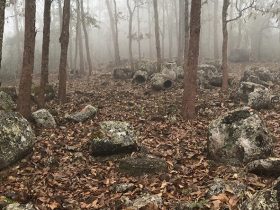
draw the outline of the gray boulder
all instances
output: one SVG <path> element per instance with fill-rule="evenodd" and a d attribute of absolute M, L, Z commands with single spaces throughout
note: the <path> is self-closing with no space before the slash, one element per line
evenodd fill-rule
<path fill-rule="evenodd" d="M 273 141 L 272 137 L 268 131 L 262 119 L 258 115 L 257 113 L 251 110 L 247 107 L 243 108 L 237 109 L 227 113 L 210 123 L 208 130 L 208 138 L 207 147 L 209 158 L 222 163 L 234 165 L 240 165 L 255 160 L 268 157 L 271 154 Z"/>
<path fill-rule="evenodd" d="M 167 77 L 165 78 L 168 78 L 173 81 L 175 81 L 177 79 L 177 75 L 175 71 L 173 69 L 163 68 L 161 73 Z"/>
<path fill-rule="evenodd" d="M 201 88 L 211 88 L 211 85 L 208 83 L 215 77 L 219 77 L 220 75 L 217 69 L 214 65 L 204 64 L 202 64 L 198 66 L 198 82 Z"/>
<path fill-rule="evenodd" d="M 139 70 L 137 71 L 136 71 L 133 77 L 133 82 L 140 84 L 146 82 L 148 78 L 148 73 L 145 71 Z"/>
<path fill-rule="evenodd" d="M 16 87 L 12 86 L 3 86 L 5 87 L 0 87 L 0 91 L 2 91 L 11 96 L 14 101 L 17 99 L 17 92 Z"/>
<path fill-rule="evenodd" d="M 231 181 L 218 178 L 215 178 L 211 184 L 208 187 L 207 197 L 217 196 L 217 195 L 228 192 L 229 191 L 233 193 L 237 196 L 240 197 L 240 195 L 244 194 L 247 188 L 244 184 L 238 181 Z"/>
<path fill-rule="evenodd" d="M 0 91 L 0 110 L 7 110 L 5 111 L 11 110 L 15 110 L 16 106 L 16 105 L 11 96 L 6 93 L 2 91 Z"/>
<path fill-rule="evenodd" d="M 117 68 L 113 69 L 113 78 L 116 79 L 132 79 L 134 74 L 134 71 L 130 68 L 124 67 L 120 67 L 122 68 Z"/>
<path fill-rule="evenodd" d="M 164 172 L 168 171 L 167 170 L 167 163 L 163 160 L 158 158 L 152 157 L 139 157 L 137 158 L 127 158 L 120 161 L 119 168 L 121 172 L 128 174 L 132 176 L 138 176 L 146 174 L 154 174 Z"/>
<path fill-rule="evenodd" d="M 25 204 L 13 203 L 8 205 L 3 209 L 6 210 L 35 210 L 34 206 L 31 204 Z"/>
<path fill-rule="evenodd" d="M 276 210 L 280 209 L 280 186 L 279 177 L 278 179 L 274 185 L 270 188 L 258 191 L 251 197 L 246 200 L 243 203 L 240 207 L 239 209 L 242 210 Z"/>
<path fill-rule="evenodd" d="M 183 67 L 179 66 L 175 68 L 174 71 L 176 72 L 177 78 L 178 79 L 183 79 L 184 77 L 184 71 Z"/>
<path fill-rule="evenodd" d="M 156 74 L 152 75 L 151 82 L 152 88 L 155 90 L 164 90 L 172 87 L 173 83 L 173 81 L 164 74 L 158 73 L 154 73 Z"/>
<path fill-rule="evenodd" d="M 130 210 L 151 209 L 162 209 L 163 205 L 163 201 L 161 196 L 157 195 L 151 195 L 147 194 L 145 195 L 140 196 L 142 197 L 136 198 L 136 199 L 132 201 L 127 198 L 125 202 L 125 205 L 129 208 L 125 208 Z"/>
<path fill-rule="evenodd" d="M 0 170 L 14 163 L 22 158 L 29 153 L 32 149 L 35 139 L 35 135 L 31 127 L 26 119 L 25 119 L 19 114 L 15 112 L 5 111 L 0 111 Z"/>
<path fill-rule="evenodd" d="M 35 112 L 32 113 L 32 117 L 35 121 L 38 126 L 45 128 L 54 128 L 56 127 L 56 123 L 54 118 L 50 112 L 48 110 L 44 109 L 40 109 Z"/>
<path fill-rule="evenodd" d="M 254 67 L 250 66 L 245 69 L 242 79 L 241 77 L 241 81 L 248 82 L 250 82 L 262 85 L 268 87 L 274 80 L 273 74 L 266 68 L 262 67 Z"/>
<path fill-rule="evenodd" d="M 272 98 L 270 91 L 266 88 L 264 89 L 260 88 L 256 88 L 255 90 L 248 95 L 248 106 L 249 106 L 254 109 L 259 110 L 264 109 L 268 109 L 272 108 L 272 102 L 271 98 Z"/>
<path fill-rule="evenodd" d="M 78 122 L 83 122 L 87 120 L 96 115 L 97 111 L 97 108 L 94 107 L 90 105 L 87 105 L 86 107 L 79 112 L 65 116 L 67 117 L 65 118 L 71 121 Z"/>
<path fill-rule="evenodd" d="M 271 100 L 273 96 L 271 94 L 270 90 L 264 86 L 256 83 L 248 82 L 241 82 L 239 88 L 237 92 L 236 99 L 237 101 L 241 101 L 246 104 L 252 108 L 257 110 L 264 109 L 268 109 L 272 107 L 273 105 L 272 100 Z"/>
<path fill-rule="evenodd" d="M 93 156 L 106 156 L 118 154 L 123 153 L 130 153 L 137 150 L 137 144 L 135 135 L 133 130 L 129 123 L 116 121 L 107 121 L 100 123 L 100 129 L 99 133 L 95 134 L 94 134 L 90 149 Z"/>
<path fill-rule="evenodd" d="M 269 157 L 271 158 L 256 160 L 251 162 L 247 164 L 246 168 L 248 172 L 253 173 L 259 175 L 271 176 L 275 176 L 278 177 L 280 173 L 280 158 L 275 158 Z"/>

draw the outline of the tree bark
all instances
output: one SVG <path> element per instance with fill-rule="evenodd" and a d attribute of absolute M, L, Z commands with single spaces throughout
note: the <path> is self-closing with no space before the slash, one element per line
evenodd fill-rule
<path fill-rule="evenodd" d="M 223 35 L 222 54 L 222 72 L 223 76 L 222 83 L 222 89 L 223 91 L 227 91 L 228 87 L 228 40 L 227 17 L 227 13 L 229 5 L 229 0 L 225 0 L 223 1 L 222 20 L 222 27 Z"/>
<path fill-rule="evenodd" d="M 67 72 L 67 68 L 66 70 L 67 64 L 67 55 L 69 40 L 69 33 L 70 13 L 70 0 L 64 0 L 63 14 L 63 18 L 62 29 L 60 38 L 61 48 L 60 62 L 59 71 L 59 90 L 58 95 L 60 103 L 65 103 L 66 101 L 66 90 Z"/>
<path fill-rule="evenodd" d="M 214 22 L 213 20 L 214 26 L 213 24 L 214 32 L 214 38 L 213 36 L 214 45 L 213 50 L 214 48 L 214 59 L 217 60 L 219 59 L 219 54 L 218 37 L 218 5 L 219 7 L 218 2 L 218 0 L 215 0 L 214 3 Z"/>
<path fill-rule="evenodd" d="M 20 67 L 22 61 L 21 56 L 21 50 L 20 35 L 19 24 L 18 19 L 17 2 L 16 0 L 14 2 L 13 8 L 14 10 L 15 25 L 17 44 L 18 56 L 17 60 L 18 64 L 18 69 L 16 70 L 17 72 L 17 76 L 19 75 Z"/>
<path fill-rule="evenodd" d="M 148 36 L 149 40 L 149 58 L 151 59 L 153 58 L 152 43 L 152 34 L 151 23 L 152 25 L 151 21 L 152 23 L 151 18 L 151 5 L 149 1 L 148 3 L 148 21 L 149 27 L 148 25 L 149 29 L 149 36 L 148 34 L 149 38 Z"/>
<path fill-rule="evenodd" d="M 110 25 L 112 36 L 113 44 L 114 48 L 115 64 L 118 65 L 120 64 L 120 55 L 118 46 L 118 42 L 116 32 L 116 26 L 115 24 L 117 20 L 115 20 L 111 6 L 111 5 L 109 1 L 110 0 L 106 0 L 106 4 L 108 11 L 108 12 L 110 19 Z"/>
<path fill-rule="evenodd" d="M 155 25 L 155 34 L 156 44 L 157 60 L 157 71 L 161 71 L 161 57 L 160 40 L 159 27 L 158 10 L 158 2 L 157 0 L 153 0 L 154 13 Z"/>
<path fill-rule="evenodd" d="M 161 55 L 163 60 L 165 59 L 165 0 L 162 0 L 162 37 L 161 35 L 162 41 L 162 45 L 161 47 L 162 51 Z"/>
<path fill-rule="evenodd" d="M 61 5 L 62 1 L 60 0 L 58 0 L 58 8 L 59 12 L 58 10 L 59 14 L 59 18 L 60 28 L 60 33 L 62 29 L 62 17 L 63 19 L 62 14 L 62 3 Z"/>
<path fill-rule="evenodd" d="M 185 32 L 185 14 L 187 14 L 185 10 L 185 4 L 186 0 L 179 0 L 179 39 L 178 54 L 178 58 L 179 64 L 183 64 L 184 56 L 184 50 L 185 42 L 184 44 Z"/>
<path fill-rule="evenodd" d="M 17 104 L 17 110 L 26 118 L 30 118 L 31 114 L 31 93 L 32 79 L 32 75 L 34 67 L 34 61 L 35 41 L 36 33 L 35 29 L 36 9 L 36 1 L 34 0 L 26 0 L 25 3 L 25 25 L 24 46 L 23 61 L 20 81 L 19 88 L 19 92 Z"/>
<path fill-rule="evenodd" d="M 82 20 L 82 24 L 85 37 L 85 44 L 87 56 L 87 61 L 89 69 L 89 76 L 91 76 L 92 72 L 92 66 L 91 55 L 89 47 L 89 40 L 86 26 L 85 19 L 85 14 L 84 9 L 83 0 L 81 0 L 81 8 Z"/>
<path fill-rule="evenodd" d="M 43 38 L 42 51 L 41 70 L 40 90 L 39 98 L 38 96 L 39 107 L 41 108 L 45 106 L 45 92 L 46 86 L 48 83 L 48 74 L 49 68 L 48 70 L 49 60 L 49 54 L 50 34 L 51 14 L 51 6 L 52 0 L 45 0 L 44 11 L 44 19 Z"/>
<path fill-rule="evenodd" d="M 6 0 L 2 0 L 4 1 L 0 1 L 0 70 L 1 68 L 2 58 L 2 54 L 3 38 L 4 31 L 5 19 L 5 8 Z"/>
<path fill-rule="evenodd" d="M 137 40 L 138 44 L 138 58 L 140 62 L 141 59 L 141 42 L 142 36 L 141 38 L 140 23 L 140 8 L 138 5 L 137 10 L 137 26 L 138 36 Z"/>
<path fill-rule="evenodd" d="M 115 46 L 116 62 L 117 60 L 116 64 L 119 65 L 121 61 L 120 54 L 119 45 L 118 24 L 118 16 L 117 7 L 116 0 L 113 0 L 114 6 L 114 18 L 115 22 L 114 20 L 115 26 Z"/>
<path fill-rule="evenodd" d="M 80 4 L 80 0 L 76 0 L 77 6 L 77 29 L 78 39 L 79 55 L 80 66 L 79 73 L 82 75 L 84 75 L 85 72 L 84 67 L 84 61 L 83 44 L 82 38 L 81 23 L 81 13 Z"/>
<path fill-rule="evenodd" d="M 190 120 L 196 118 L 195 107 L 196 98 L 197 90 L 197 70 L 198 66 L 199 48 L 200 35 L 201 21 L 201 0 L 192 0 L 191 4 L 190 27 L 190 32 L 189 47 L 187 50 L 187 44 L 185 47 L 185 53 L 188 49 L 188 56 L 185 57 L 184 72 L 185 70 L 184 84 L 183 107 L 183 115 L 186 120 Z M 185 40 L 187 37 L 185 35 Z M 184 18 L 187 19 L 187 17 Z M 187 42 L 187 40 L 184 41 Z M 187 26 L 186 29 L 187 30 Z"/>
<path fill-rule="evenodd" d="M 127 0 L 127 6 L 129 13 L 129 36 L 128 34 L 129 38 L 128 36 L 129 40 L 129 61 L 132 69 L 134 69 L 133 53 L 132 50 L 132 28 L 133 16 L 135 8 L 134 6 L 134 10 L 133 8 L 132 10 L 129 2 L 129 0 Z"/>
<path fill-rule="evenodd" d="M 168 46 L 169 44 L 168 48 L 169 56 L 168 56 L 170 60 L 171 60 L 173 56 L 172 57 L 173 45 L 173 20 L 172 11 L 171 7 L 168 6 L 168 2 L 167 4 L 166 11 L 167 11 L 168 23 Z"/>

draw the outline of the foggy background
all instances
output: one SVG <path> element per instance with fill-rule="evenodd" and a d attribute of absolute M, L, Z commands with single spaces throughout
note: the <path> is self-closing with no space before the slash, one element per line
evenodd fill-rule
<path fill-rule="evenodd" d="M 280 58 L 280 25 L 278 19 L 278 5 L 276 2 L 273 8 L 266 8 L 272 1 L 259 1 L 257 3 L 259 11 L 252 9 L 247 10 L 241 18 L 228 24 L 229 38 L 229 53 L 232 49 L 241 48 L 250 51 L 250 60 L 260 62 L 278 62 Z M 95 19 L 95 25 L 86 24 L 89 36 L 90 47 L 94 70 L 99 70 L 102 64 L 114 61 L 114 52 L 112 36 L 109 19 L 108 11 L 105 0 L 84 0 L 84 4 L 85 12 L 91 17 Z M 24 18 L 24 0 L 20 0 L 6 8 L 5 28 L 3 46 L 3 65 L 0 73 L 11 77 L 16 77 L 21 68 L 23 50 Z M 164 58 L 168 60 L 176 60 L 178 49 L 178 30 L 179 0 L 159 0 L 159 13 L 161 44 Z M 155 59 L 154 24 L 152 0 L 145 0 L 139 9 L 140 31 L 137 30 L 137 11 L 135 11 L 133 19 L 133 33 L 143 35 L 143 39 L 141 39 L 141 55 L 142 59 Z M 214 59 L 214 0 L 208 0 L 202 7 L 202 22 L 200 48 L 200 59 Z M 51 29 L 50 56 L 50 72 L 57 72 L 58 68 L 60 53 L 60 45 L 59 41 L 60 33 L 60 24 L 59 5 L 57 0 L 52 3 L 51 18 L 52 16 Z M 121 59 L 128 59 L 128 19 L 129 15 L 126 3 L 126 0 L 116 0 L 118 15 L 119 41 L 120 53 Z M 35 63 L 34 74 L 40 71 L 42 40 L 44 0 L 37 0 L 37 10 L 36 27 L 37 31 L 36 40 Z M 79 59 L 76 66 L 74 65 L 76 25 L 76 2 L 72 0 L 70 31 L 69 55 L 68 60 L 68 70 L 78 68 L 79 64 Z M 220 56 L 221 56 L 222 35 L 222 0 L 217 0 L 219 5 L 217 26 L 218 28 L 218 44 Z M 235 6 L 245 4 L 249 2 L 248 0 L 234 0 L 229 9 L 228 13 L 229 17 L 234 17 L 238 14 Z M 138 59 L 138 48 L 137 41 L 133 40 L 133 55 L 134 59 Z M 132 8 L 134 3 L 139 1 L 130 0 Z M 86 52 L 84 52 L 84 58 L 86 63 Z M 82 35 L 83 43 L 84 46 L 84 35 Z M 114 3 L 110 0 L 112 6 Z"/>

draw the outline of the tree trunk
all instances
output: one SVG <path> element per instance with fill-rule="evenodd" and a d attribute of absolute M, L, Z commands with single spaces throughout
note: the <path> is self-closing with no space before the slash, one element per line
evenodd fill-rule
<path fill-rule="evenodd" d="M 36 1 L 34 0 L 26 0 L 25 3 L 25 26 L 24 45 L 23 62 L 21 75 L 19 87 L 19 92 L 17 106 L 18 111 L 26 118 L 30 118 L 31 114 L 31 93 L 32 79 L 32 75 L 34 67 L 34 61 L 35 41 L 36 33 L 35 29 L 36 9 Z"/>
<path fill-rule="evenodd" d="M 60 103 L 65 103 L 66 101 L 66 90 L 67 70 L 67 55 L 69 40 L 69 33 L 70 13 L 70 0 L 64 0 L 63 15 L 62 29 L 60 38 L 61 48 L 60 62 L 59 71 L 59 88 L 58 95 Z"/>
<path fill-rule="evenodd" d="M 159 27 L 158 10 L 158 4 L 157 0 L 153 0 L 154 13 L 155 25 L 155 34 L 156 44 L 157 60 L 157 71 L 161 71 L 161 57 L 160 40 Z"/>
<path fill-rule="evenodd" d="M 138 5 L 137 10 L 137 22 L 138 38 L 137 40 L 138 44 L 138 52 L 139 62 L 141 59 L 141 39 L 142 39 L 141 35 L 140 26 L 140 13 L 139 15 L 140 11 L 139 12 L 140 8 Z"/>
<path fill-rule="evenodd" d="M 178 58 L 179 64 L 183 64 L 184 56 L 184 50 L 185 42 L 184 44 L 185 34 L 185 14 L 187 14 L 185 10 L 185 4 L 186 0 L 179 0 L 179 39 L 178 54 Z"/>
<path fill-rule="evenodd" d="M 50 33 L 51 13 L 51 6 L 52 0 L 45 0 L 44 11 L 44 19 L 43 38 L 42 51 L 41 70 L 40 90 L 39 98 L 38 96 L 39 107 L 41 108 L 45 106 L 45 92 L 46 86 L 48 83 L 48 74 L 49 68 L 48 70 L 49 60 L 49 53 Z"/>
<path fill-rule="evenodd" d="M 85 13 L 84 11 L 83 0 L 81 0 L 81 7 L 82 21 L 83 29 L 85 37 L 85 44 L 87 55 L 87 59 L 89 70 L 89 76 L 91 76 L 92 72 L 92 64 L 90 51 L 89 46 L 89 40 L 86 26 L 85 19 Z"/>
<path fill-rule="evenodd" d="M 173 22 L 172 9 L 170 8 L 169 7 L 167 3 L 166 12 L 167 10 L 168 24 L 168 37 L 169 41 L 168 39 L 169 47 L 168 45 L 169 51 L 168 49 L 169 55 L 170 56 L 168 56 L 170 60 L 171 60 L 173 56 L 172 57 L 173 45 Z"/>
<path fill-rule="evenodd" d="M 78 39 L 79 55 L 80 66 L 79 73 L 82 75 L 84 75 L 85 72 L 84 67 L 84 62 L 83 45 L 82 37 L 81 24 L 81 15 L 80 4 L 80 0 L 76 0 L 77 6 L 77 29 Z"/>
<path fill-rule="evenodd" d="M 214 3 L 214 22 L 213 20 L 214 26 L 213 25 L 214 31 L 214 38 L 213 36 L 214 45 L 213 50 L 214 48 L 214 59 L 217 60 L 219 59 L 219 54 L 218 37 L 218 5 L 219 7 L 218 2 L 219 1 L 215 0 Z"/>
<path fill-rule="evenodd" d="M 152 43 L 152 34 L 151 23 L 152 25 L 151 21 L 152 23 L 151 18 L 151 5 L 149 1 L 148 6 L 148 19 L 149 35 L 148 34 L 149 42 L 149 58 L 151 59 L 153 58 Z"/>
<path fill-rule="evenodd" d="M 61 5 L 62 1 L 60 0 L 58 0 L 58 4 L 59 16 L 60 30 L 61 33 L 62 27 L 62 3 Z"/>
<path fill-rule="evenodd" d="M 190 31 L 189 21 L 190 17 L 189 19 L 189 0 L 185 0 L 185 5 L 184 3 L 185 9 L 185 25 L 184 29 L 185 31 L 184 35 L 185 37 L 185 41 L 183 42 L 186 49 L 184 49 L 184 56 L 187 57 L 188 55 L 189 42 L 190 34 L 188 33 L 190 33 L 189 29 Z"/>
<path fill-rule="evenodd" d="M 114 20 L 115 26 L 115 46 L 116 62 L 117 60 L 116 64 L 119 65 L 121 61 L 120 55 L 119 44 L 118 26 L 118 14 L 117 9 L 116 0 L 113 0 L 114 6 L 114 18 L 115 22 Z"/>
<path fill-rule="evenodd" d="M 115 20 L 111 6 L 110 2 L 108 1 L 110 0 L 106 0 L 106 4 L 108 11 L 110 19 L 110 25 L 112 36 L 113 43 L 115 56 L 115 64 L 118 65 L 120 64 L 120 55 L 118 45 L 118 41 L 116 33 L 116 27 L 115 22 L 116 24 L 117 20 Z"/>
<path fill-rule="evenodd" d="M 175 18 L 176 34 L 177 41 L 178 53 L 179 51 L 179 44 L 180 42 L 179 29 L 178 10 L 177 1 L 173 1 L 174 6 Z M 178 57 L 178 54 L 177 55 Z"/>
<path fill-rule="evenodd" d="M 2 54 L 3 38 L 4 31 L 5 19 L 5 8 L 6 0 L 2 0 L 4 1 L 0 1 L 0 68 L 1 70 Z"/>
<path fill-rule="evenodd" d="M 190 32 L 189 47 L 187 50 L 187 44 L 185 47 L 185 53 L 188 49 L 188 56 L 185 57 L 184 72 L 185 70 L 184 84 L 183 107 L 183 114 L 184 118 L 188 120 L 190 119 L 194 119 L 196 115 L 195 110 L 195 105 L 197 90 L 197 70 L 198 66 L 199 48 L 201 22 L 200 18 L 201 14 L 201 0 L 192 0 L 191 4 L 190 27 Z M 186 26 L 186 34 L 188 33 Z M 184 37 L 187 39 L 187 36 Z M 184 18 L 187 19 L 187 17 Z M 187 40 L 184 41 L 187 42 Z"/>
<path fill-rule="evenodd" d="M 127 6 L 129 13 L 129 36 L 128 34 L 129 38 L 129 61 L 132 69 L 134 69 L 133 55 L 132 50 L 132 28 L 133 16 L 134 10 L 132 10 L 130 5 L 129 0 L 127 0 Z"/>
<path fill-rule="evenodd" d="M 162 57 L 163 61 L 165 58 L 165 0 L 162 0 L 162 43 L 161 41 L 162 45 L 162 55 L 161 53 Z"/>
<path fill-rule="evenodd" d="M 222 20 L 222 27 L 223 35 L 222 54 L 222 75 L 223 73 L 222 89 L 223 91 L 227 91 L 228 87 L 228 39 L 227 20 L 227 13 L 229 5 L 229 0 L 225 0 L 223 1 Z"/>
<path fill-rule="evenodd" d="M 17 1 L 14 1 L 13 9 L 14 9 L 15 26 L 16 34 L 18 55 L 17 59 L 18 65 L 18 69 L 16 71 L 17 76 L 19 75 L 20 67 L 22 61 L 21 56 L 21 51 L 20 34 L 19 25 L 18 18 L 17 5 Z"/>

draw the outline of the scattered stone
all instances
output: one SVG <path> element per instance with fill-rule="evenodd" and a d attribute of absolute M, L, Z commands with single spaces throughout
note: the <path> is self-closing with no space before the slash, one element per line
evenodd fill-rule
<path fill-rule="evenodd" d="M 6 111 L 11 110 L 15 110 L 16 106 L 16 105 L 13 100 L 11 96 L 6 93 L 2 91 L 0 91 L 0 110 L 4 110 Z"/>
<path fill-rule="evenodd" d="M 37 111 L 32 113 L 32 117 L 35 121 L 38 126 L 45 128 L 54 128 L 56 127 L 56 123 L 54 118 L 48 110 L 44 109 L 39 109 L 41 110 L 37 110 Z"/>
<path fill-rule="evenodd" d="M 157 70 L 156 63 L 148 61 L 142 61 L 144 60 L 137 62 L 136 65 L 136 69 L 138 70 L 147 72 L 148 77 L 149 76 L 152 75 L 152 74 L 157 72 Z"/>
<path fill-rule="evenodd" d="M 97 108 L 94 107 L 90 105 L 87 105 L 86 107 L 79 112 L 66 116 L 66 119 L 76 122 L 83 122 L 87 120 L 96 115 L 97 111 Z"/>
<path fill-rule="evenodd" d="M 177 78 L 178 79 L 183 79 L 184 77 L 184 71 L 183 67 L 179 66 L 173 70 L 176 72 Z"/>
<path fill-rule="evenodd" d="M 139 70 L 137 71 L 136 71 L 133 77 L 133 82 L 140 84 L 146 82 L 148 77 L 148 75 L 146 71 Z"/>
<path fill-rule="evenodd" d="M 229 112 L 215 120 L 209 125 L 208 132 L 208 140 L 207 147 L 209 158 L 222 163 L 234 165 L 238 165 L 245 164 L 251 161 L 268 157 L 271 154 L 272 150 L 273 139 L 265 125 L 263 121 L 258 115 L 257 113 L 251 110 L 247 107 L 242 108 L 234 110 Z"/>
<path fill-rule="evenodd" d="M 130 68 L 124 67 L 122 68 L 115 68 L 113 71 L 113 78 L 116 79 L 132 79 L 134 74 L 133 70 Z"/>
<path fill-rule="evenodd" d="M 177 79 L 177 75 L 175 71 L 173 69 L 163 68 L 162 72 L 161 73 L 166 76 L 166 78 L 170 79 L 171 81 L 175 81 Z"/>
<path fill-rule="evenodd" d="M 242 210 L 273 210 L 280 209 L 280 186 L 279 177 L 276 182 L 273 186 L 272 188 L 261 190 L 255 193 L 254 195 L 243 202 L 239 209 Z"/>
<path fill-rule="evenodd" d="M 275 176 L 278 177 L 280 173 L 280 158 L 275 158 L 269 157 L 271 158 L 256 160 L 251 162 L 247 164 L 246 168 L 248 172 L 253 173 L 258 175 L 273 176 L 271 177 Z"/>
<path fill-rule="evenodd" d="M 17 92 L 16 87 L 12 86 L 8 86 L 4 87 L 0 87 L 0 91 L 2 91 L 11 96 L 14 101 L 17 99 Z"/>
<path fill-rule="evenodd" d="M 130 183 L 125 183 L 123 184 L 119 184 L 114 187 L 115 188 L 114 191 L 118 193 L 123 193 L 134 190 L 136 188 L 134 184 Z"/>
<path fill-rule="evenodd" d="M 34 206 L 31 204 L 25 204 L 13 203 L 8 205 L 3 209 L 6 210 L 35 210 Z"/>
<path fill-rule="evenodd" d="M 198 66 L 198 82 L 201 88 L 208 89 L 212 87 L 213 86 L 209 84 L 212 79 L 213 81 L 214 77 L 220 77 L 220 75 L 217 69 L 214 65 L 202 64 Z"/>
<path fill-rule="evenodd" d="M 241 82 L 238 90 L 237 95 L 238 99 L 244 102 L 244 103 L 248 103 L 249 101 L 249 97 L 250 93 L 254 92 L 254 90 L 265 90 L 269 91 L 268 90 L 265 86 L 255 83 L 249 82 Z"/>
<path fill-rule="evenodd" d="M 12 164 L 21 159 L 31 151 L 35 140 L 35 136 L 33 131 L 27 120 L 25 119 L 19 114 L 15 112 L 5 111 L 0 111 L 0 170 L 11 165 Z"/>
<path fill-rule="evenodd" d="M 106 156 L 123 153 L 130 153 L 137 150 L 137 144 L 135 135 L 133 130 L 129 123 L 116 121 L 106 121 L 101 123 L 100 124 L 100 129 L 99 133 L 95 133 L 91 142 L 91 154 L 94 156 Z"/>
<path fill-rule="evenodd" d="M 208 188 L 207 197 L 211 198 L 212 196 L 216 196 L 223 193 L 228 192 L 230 192 L 239 197 L 246 191 L 247 187 L 242 183 L 238 181 L 230 181 L 218 178 L 215 178 Z"/>
<path fill-rule="evenodd" d="M 245 69 L 242 79 L 241 77 L 241 81 L 248 82 L 250 82 L 262 85 L 266 87 L 270 86 L 273 81 L 274 81 L 273 74 L 267 69 L 263 67 L 254 67 L 250 66 Z"/>
<path fill-rule="evenodd" d="M 133 201 L 127 202 L 128 208 L 126 209 L 132 210 L 147 209 L 151 209 L 155 210 L 160 209 L 164 206 L 163 205 L 162 197 L 158 195 L 144 195 L 138 198 Z"/>
<path fill-rule="evenodd" d="M 167 170 L 167 165 L 165 161 L 161 159 L 152 157 L 142 157 L 134 158 L 130 157 L 120 161 L 119 168 L 121 172 L 126 173 L 133 176 L 140 176 L 146 174 L 154 174 L 164 172 L 168 171 Z"/>
<path fill-rule="evenodd" d="M 254 109 L 259 110 L 264 109 L 268 109 L 272 108 L 273 104 L 272 105 L 271 95 L 270 91 L 266 88 L 264 89 L 260 88 L 256 88 L 255 90 L 248 95 L 248 106 L 249 106 Z"/>
<path fill-rule="evenodd" d="M 156 73 L 152 76 L 151 80 L 151 84 L 153 89 L 156 90 L 164 90 L 172 87 L 173 83 L 172 80 L 165 75 L 160 73 Z"/>

